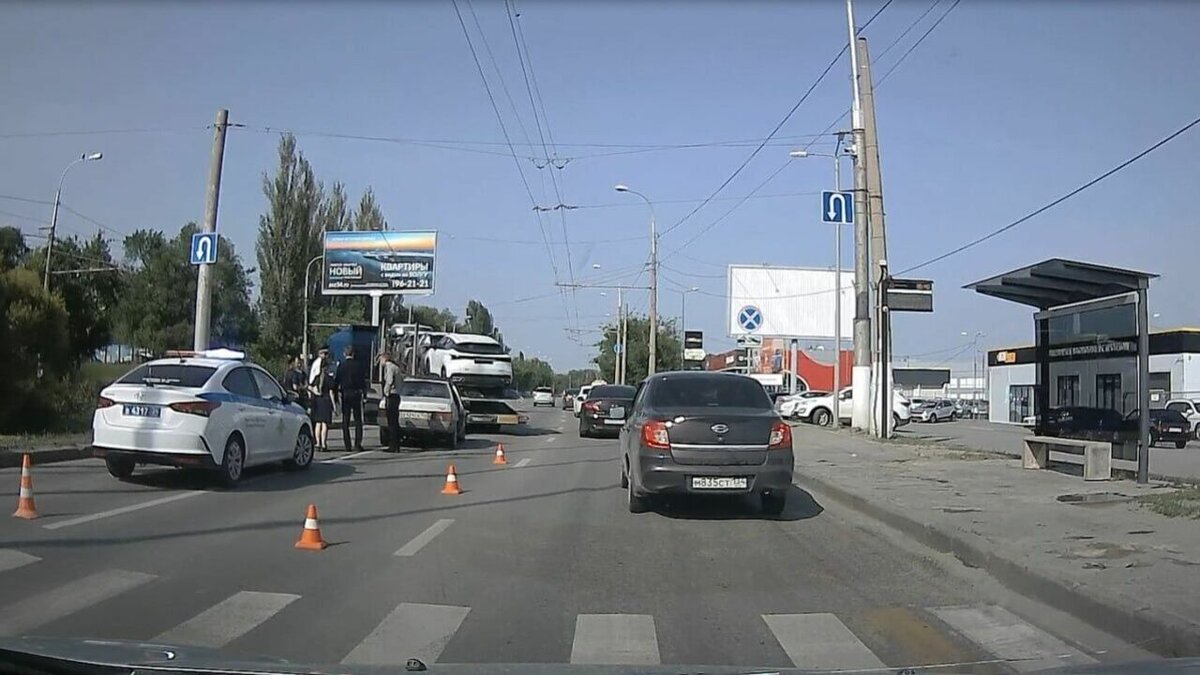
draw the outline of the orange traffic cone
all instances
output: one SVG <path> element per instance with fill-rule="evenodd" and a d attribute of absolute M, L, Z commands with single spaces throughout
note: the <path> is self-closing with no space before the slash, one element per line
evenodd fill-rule
<path fill-rule="evenodd" d="M 319 528 L 317 510 L 314 504 L 309 504 L 301 537 L 295 544 L 295 548 L 306 550 L 323 550 L 328 544 L 324 541 Z"/>
<path fill-rule="evenodd" d="M 503 443 L 498 443 L 494 459 L 492 464 L 499 465 L 506 465 L 508 464 L 505 453 Z"/>
<path fill-rule="evenodd" d="M 441 494 L 452 495 L 459 495 L 463 493 L 459 485 L 454 465 L 449 463 L 445 484 L 441 491 Z"/>
<path fill-rule="evenodd" d="M 19 518 L 28 519 L 35 519 L 39 517 L 34 503 L 31 469 L 32 461 L 29 453 L 24 454 L 20 479 L 18 507 L 12 516 Z"/>

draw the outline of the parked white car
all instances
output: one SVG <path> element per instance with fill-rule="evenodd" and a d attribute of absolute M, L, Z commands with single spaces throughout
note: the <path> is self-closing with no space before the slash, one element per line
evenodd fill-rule
<path fill-rule="evenodd" d="M 1181 413 L 1187 419 L 1195 437 L 1200 439 L 1200 402 L 1187 399 L 1172 399 L 1167 401 L 1165 408 L 1169 410 L 1174 410 Z"/>
<path fill-rule="evenodd" d="M 833 404 L 832 393 L 824 396 L 798 400 L 793 417 L 821 426 L 828 426 L 832 418 Z M 893 418 L 895 427 L 899 427 L 909 423 L 910 419 L 910 403 L 899 391 L 893 391 Z M 840 422 L 844 424 L 849 423 L 852 416 L 852 399 L 853 393 L 851 388 L 841 389 L 838 409 Z"/>
<path fill-rule="evenodd" d="M 824 398 L 831 396 L 830 392 L 820 391 L 807 391 L 783 397 L 779 401 L 777 407 L 780 416 L 786 418 L 791 419 L 801 417 L 798 412 L 804 402 L 811 399 Z"/>
<path fill-rule="evenodd" d="M 428 335 L 424 353 L 425 371 L 432 376 L 440 376 L 454 382 L 469 386 L 505 387 L 511 384 L 513 377 L 512 360 L 505 347 L 493 338 L 483 335 L 445 333 Z"/>
<path fill-rule="evenodd" d="M 278 462 L 295 469 L 308 469 L 313 459 L 314 446 L 309 417 L 303 408 L 290 399 L 272 376 L 258 365 L 243 360 L 241 353 L 217 350 L 190 356 L 160 359 L 140 365 L 100 392 L 93 420 L 93 446 L 96 456 L 104 457 L 109 473 L 119 479 L 129 479 L 138 463 L 214 470 L 226 487 L 238 484 L 246 467 Z"/>
<path fill-rule="evenodd" d="M 914 406 L 910 406 L 910 414 L 912 419 L 920 422 L 931 423 L 954 420 L 959 416 L 954 402 L 944 399 L 941 400 L 929 400 Z"/>

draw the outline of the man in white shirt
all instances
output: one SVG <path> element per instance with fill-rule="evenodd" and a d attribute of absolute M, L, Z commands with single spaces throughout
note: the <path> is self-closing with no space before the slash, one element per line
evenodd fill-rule
<path fill-rule="evenodd" d="M 388 452 L 398 452 L 400 448 L 399 412 L 400 396 L 399 392 L 403 376 L 399 367 L 393 360 L 390 354 L 386 352 L 381 352 L 378 357 L 382 372 L 382 395 L 384 399 L 388 432 Z"/>

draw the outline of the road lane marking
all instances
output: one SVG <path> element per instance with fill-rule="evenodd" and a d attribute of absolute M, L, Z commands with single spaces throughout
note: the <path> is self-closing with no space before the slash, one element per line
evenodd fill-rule
<path fill-rule="evenodd" d="M 657 665 L 661 663 L 653 616 L 647 615 L 621 614 L 581 614 L 577 617 L 570 662 L 574 664 L 625 665 Z"/>
<path fill-rule="evenodd" d="M 949 626 L 997 657 L 1005 659 L 1011 667 L 1020 672 L 1030 672 L 1049 668 L 1097 663 L 1095 659 L 1018 617 L 1002 607 L 991 605 L 974 607 L 958 606 L 953 607 L 929 608 L 931 612 Z"/>
<path fill-rule="evenodd" d="M 161 505 L 180 500 L 205 494 L 206 491 L 197 490 L 184 492 L 92 514 L 55 522 L 44 525 L 45 529 L 54 530 L 73 526 L 107 518 Z"/>
<path fill-rule="evenodd" d="M 375 452 L 374 450 L 366 450 L 358 452 L 333 458 L 322 460 L 318 463 L 326 464 L 344 461 L 355 458 Z"/>
<path fill-rule="evenodd" d="M 796 667 L 803 669 L 861 669 L 884 668 L 885 664 L 842 623 L 833 613 L 809 613 L 805 614 L 791 614 L 761 615 L 780 645 Z"/>
<path fill-rule="evenodd" d="M 341 662 L 345 664 L 381 665 L 393 665 L 404 659 L 417 658 L 428 664 L 436 661 L 471 609 L 466 607 L 412 603 L 401 603 L 361 642 Z"/>
<path fill-rule="evenodd" d="M 218 648 L 224 646 L 266 621 L 301 596 L 292 594 L 249 591 L 240 591 L 183 623 L 157 636 L 154 640 L 170 643 Z"/>
<path fill-rule="evenodd" d="M 439 534 L 447 529 L 450 525 L 454 523 L 454 519 L 440 519 L 415 537 L 394 553 L 394 556 L 410 557 L 414 555 L 419 551 Z"/>
<path fill-rule="evenodd" d="M 40 561 L 40 558 L 14 549 L 0 549 L 0 572 L 18 568 L 28 564 Z"/>
<path fill-rule="evenodd" d="M 84 609 L 156 579 L 155 575 L 117 569 L 110 569 L 81 578 L 7 606 L 0 613 L 0 635 L 23 635 L 41 626 Z"/>
<path fill-rule="evenodd" d="M 531 462 L 531 458 L 526 458 L 519 460 L 512 468 L 521 468 L 527 465 Z"/>

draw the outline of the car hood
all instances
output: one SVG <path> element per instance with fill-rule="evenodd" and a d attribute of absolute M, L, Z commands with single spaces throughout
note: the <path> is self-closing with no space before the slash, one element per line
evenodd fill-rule
<path fill-rule="evenodd" d="M 721 666 L 640 666 L 549 664 L 423 664 L 418 661 L 381 666 L 299 664 L 271 657 L 232 657 L 215 649 L 200 647 L 187 647 L 151 642 L 65 638 L 21 637 L 0 637 L 0 669 L 5 672 L 34 669 L 58 672 L 77 669 L 79 664 L 118 670 L 136 669 L 144 673 L 220 672 L 225 675 L 267 675 L 400 674 L 427 671 L 432 675 L 637 675 L 678 675 L 682 673 L 704 673 L 708 675 L 750 675 L 769 672 L 773 675 L 798 675 L 823 672 L 784 668 L 756 668 Z M 1200 666 L 1200 658 L 1183 658 L 1127 663 L 1108 663 L 1051 670 L 1044 673 L 1059 673 L 1119 675 L 1138 673 L 1188 673 Z"/>

